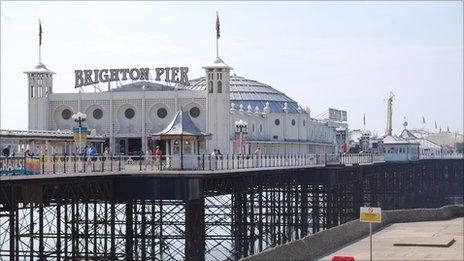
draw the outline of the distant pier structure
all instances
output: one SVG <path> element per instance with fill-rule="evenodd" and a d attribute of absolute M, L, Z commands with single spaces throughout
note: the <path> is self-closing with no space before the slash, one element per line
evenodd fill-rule
<path fill-rule="evenodd" d="M 234 260 L 257 253 L 267 248 L 288 242 L 338 225 L 357 218 L 360 206 L 378 206 L 384 209 L 397 209 L 440 206 L 463 196 L 463 159 L 425 159 L 411 162 L 388 162 L 318 167 L 284 167 L 206 171 L 174 171 L 154 173 L 95 173 L 0 176 L 0 258 L 6 260 L 98 260 Z"/>

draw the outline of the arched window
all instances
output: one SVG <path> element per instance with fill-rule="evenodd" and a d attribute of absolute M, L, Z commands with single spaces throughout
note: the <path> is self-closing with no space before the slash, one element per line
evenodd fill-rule
<path fill-rule="evenodd" d="M 218 93 L 222 93 L 222 82 L 220 81 L 218 81 L 217 86 L 217 91 Z"/>
<path fill-rule="evenodd" d="M 214 82 L 210 81 L 208 83 L 208 89 L 209 93 L 213 93 L 213 83 Z"/>

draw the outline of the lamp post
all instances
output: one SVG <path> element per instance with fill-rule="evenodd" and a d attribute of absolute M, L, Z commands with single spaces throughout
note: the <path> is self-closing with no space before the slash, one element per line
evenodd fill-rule
<path fill-rule="evenodd" d="M 239 143 L 240 149 L 239 153 L 241 154 L 243 153 L 244 155 L 244 143 L 243 145 L 244 135 L 248 134 L 247 133 L 247 122 L 242 120 L 237 120 L 239 121 L 235 121 L 236 131 L 238 132 L 239 138 Z"/>
<path fill-rule="evenodd" d="M 86 139 L 89 132 L 87 128 L 82 126 L 82 121 L 83 123 L 86 119 L 87 115 L 86 114 L 81 112 L 78 112 L 71 116 L 75 122 L 78 123 L 78 127 L 73 128 L 73 132 L 74 140 L 78 148 L 78 154 L 82 154 L 82 145 L 86 144 Z"/>

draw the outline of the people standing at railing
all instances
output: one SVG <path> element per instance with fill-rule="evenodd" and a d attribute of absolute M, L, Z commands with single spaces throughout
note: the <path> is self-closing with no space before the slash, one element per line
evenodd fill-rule
<path fill-rule="evenodd" d="M 261 161 L 262 155 L 262 151 L 260 147 L 256 147 L 258 148 L 254 151 L 255 159 L 256 157 L 255 164 L 254 163 L 255 167 L 260 167 L 261 164 L 258 163 Z"/>
<path fill-rule="evenodd" d="M 144 165 L 144 170 L 147 170 L 147 166 L 151 165 L 151 166 L 153 170 L 154 163 L 155 163 L 153 158 L 153 154 L 152 150 L 148 148 L 145 154 Z"/>
<path fill-rule="evenodd" d="M 211 159 L 217 159 L 218 152 L 217 148 L 216 150 L 215 148 L 211 154 Z"/>
<path fill-rule="evenodd" d="M 91 169 L 92 164 L 91 162 L 92 150 L 91 146 L 86 146 L 86 147 L 84 151 L 84 156 L 86 163 L 85 162 L 86 166 L 85 167 L 87 171 L 90 171 Z"/>
<path fill-rule="evenodd" d="M 7 145 L 2 151 L 2 155 L 6 157 L 9 157 L 10 155 L 11 145 Z"/>
<path fill-rule="evenodd" d="M 108 158 L 110 156 L 109 149 L 109 147 L 105 147 L 105 148 L 102 155 L 103 156 L 102 160 L 105 161 L 107 157 Z"/>
<path fill-rule="evenodd" d="M 155 153 L 155 158 L 156 162 L 155 162 L 157 166 L 161 166 L 162 155 L 163 153 L 159 146 L 156 146 L 156 149 L 154 155 Z"/>

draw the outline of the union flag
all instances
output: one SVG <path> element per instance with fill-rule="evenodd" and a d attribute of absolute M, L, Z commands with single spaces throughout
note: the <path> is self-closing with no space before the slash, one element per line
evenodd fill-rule
<path fill-rule="evenodd" d="M 216 36 L 218 40 L 220 37 L 220 23 L 218 15 L 218 14 L 217 12 L 216 27 Z"/>
<path fill-rule="evenodd" d="M 39 21 L 39 45 L 43 44 L 42 43 L 42 29 L 40 19 Z"/>

